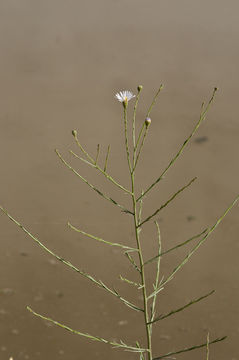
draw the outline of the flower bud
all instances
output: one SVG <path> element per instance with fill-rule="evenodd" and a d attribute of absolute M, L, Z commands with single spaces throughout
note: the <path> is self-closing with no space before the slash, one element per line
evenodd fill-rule
<path fill-rule="evenodd" d="M 145 120 L 145 124 L 147 128 L 151 123 L 151 118 L 147 117 Z"/>
<path fill-rule="evenodd" d="M 143 88 L 142 84 L 141 86 L 140 84 L 137 88 L 138 92 L 140 92 Z"/>
<path fill-rule="evenodd" d="M 75 138 L 77 135 L 77 131 L 76 130 L 72 130 L 72 134 Z"/>

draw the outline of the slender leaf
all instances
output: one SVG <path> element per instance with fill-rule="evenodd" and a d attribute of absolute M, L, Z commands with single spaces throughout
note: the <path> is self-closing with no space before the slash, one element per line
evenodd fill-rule
<path fill-rule="evenodd" d="M 121 280 L 127 283 L 135 286 L 136 287 L 138 288 L 136 289 L 142 289 L 143 285 L 132 281 L 124 277 L 123 278 L 120 274 L 120 280 Z"/>
<path fill-rule="evenodd" d="M 95 186 L 90 183 L 81 175 L 69 164 L 65 161 L 57 149 L 55 151 L 58 156 L 65 166 L 68 168 L 84 182 L 91 188 L 95 191 L 101 196 L 115 205 L 121 208 L 124 212 L 132 214 L 134 214 L 116 201 L 110 197 L 109 197 L 96 188 Z"/>
<path fill-rule="evenodd" d="M 106 172 L 108 161 L 110 149 L 110 145 L 108 145 L 106 156 L 104 168 L 104 172 Z"/>
<path fill-rule="evenodd" d="M 197 345 L 187 348 L 173 352 L 170 352 L 166 354 L 153 358 L 153 360 L 159 360 L 167 358 L 172 355 L 174 355 L 178 354 L 183 353 L 194 350 L 207 346 L 207 343 L 202 343 L 204 344 Z M 221 338 L 216 338 L 216 339 L 210 342 L 209 343 L 209 344 L 213 344 L 224 340 L 228 337 L 226 336 L 225 336 Z"/>
<path fill-rule="evenodd" d="M 162 85 L 164 84 L 161 84 L 155 96 L 154 97 L 152 102 L 147 112 L 146 118 L 147 117 L 150 115 L 150 114 L 154 105 L 155 105 L 155 103 L 160 93 L 164 86 Z"/>
<path fill-rule="evenodd" d="M 145 265 L 150 263 L 154 261 L 160 257 L 170 252 L 183 246 L 187 244 L 193 240 L 196 239 L 204 234 L 208 231 L 208 229 L 204 229 L 201 233 L 197 234 L 183 242 L 169 249 L 164 251 L 150 259 L 145 262 Z"/>
<path fill-rule="evenodd" d="M 68 222 L 68 226 L 73 230 L 86 236 L 93 239 L 106 244 L 113 246 L 121 247 L 121 248 L 130 250 L 134 251 L 138 251 L 138 249 L 127 246 L 122 244 L 110 242 L 103 239 L 90 234 L 85 232 L 82 230 L 72 225 Z"/>
<path fill-rule="evenodd" d="M 214 293 L 216 291 L 214 290 L 210 291 L 212 292 L 207 293 L 207 294 L 195 299 L 190 301 L 190 302 L 183 306 L 175 310 L 173 310 L 168 313 L 164 315 L 160 315 L 160 316 L 155 318 L 154 320 L 149 322 L 149 324 L 157 322 L 157 321 L 162 320 L 174 314 L 182 311 L 188 307 L 208 297 Z"/>
<path fill-rule="evenodd" d="M 177 159 L 182 153 L 185 147 L 193 136 L 199 127 L 201 123 L 205 120 L 207 112 L 208 112 L 209 108 L 212 103 L 214 99 L 215 94 L 217 90 L 215 87 L 212 95 L 204 111 L 204 105 L 202 108 L 199 119 L 192 131 L 188 137 L 184 142 L 177 153 L 176 154 L 171 160 L 168 165 L 158 178 L 150 185 L 146 191 L 137 198 L 137 202 L 138 201 L 148 193 L 158 182 L 162 180 L 164 176 Z"/>
<path fill-rule="evenodd" d="M 48 317 L 42 315 L 34 311 L 28 306 L 27 309 L 36 316 L 41 318 L 42 319 L 50 322 L 73 333 L 89 339 L 93 341 L 98 341 L 112 346 L 115 348 L 122 348 L 123 350 L 142 353 L 142 352 L 146 352 L 149 350 L 141 348 L 132 346 L 125 344 L 121 339 L 119 343 L 118 343 L 114 341 L 107 340 L 101 337 L 97 336 L 93 336 L 87 333 L 85 333 L 75 330 Z"/>
<path fill-rule="evenodd" d="M 194 253 L 206 240 L 220 223 L 226 215 L 232 208 L 237 202 L 239 199 L 239 194 L 223 214 L 216 222 L 208 231 L 207 233 L 196 245 L 187 255 L 179 265 L 173 270 L 171 274 L 162 284 L 162 286 L 163 286 L 171 280 L 172 280 L 175 274 L 187 263 L 190 258 Z"/>
<path fill-rule="evenodd" d="M 197 178 L 198 177 L 195 177 L 186 185 L 178 190 L 177 192 L 172 195 L 170 199 L 166 202 L 158 209 L 151 215 L 149 216 L 138 225 L 138 227 L 140 227 L 145 223 L 149 221 L 149 220 L 155 216 L 164 208 L 178 195 L 184 190 L 190 186 Z"/>
<path fill-rule="evenodd" d="M 138 310 L 142 310 L 136 306 L 123 298 L 115 291 L 106 286 L 101 280 L 96 280 L 95 278 L 84 271 L 79 269 L 71 263 L 55 253 L 44 245 L 38 238 L 33 235 L 21 224 L 10 215 L 4 208 L 0 206 L 0 210 L 7 215 L 8 218 L 12 221 L 19 227 L 31 238 L 42 248 L 51 255 L 61 262 L 92 282 L 102 288 L 106 290 L 111 294 L 115 296 L 119 299 L 126 305 L 132 308 L 133 309 Z"/>
<path fill-rule="evenodd" d="M 70 153 L 75 157 L 84 162 L 92 167 L 96 169 L 101 173 L 110 181 L 119 188 L 125 192 L 131 195 L 132 195 L 131 191 L 130 191 L 120 184 L 110 175 L 98 165 L 95 162 L 95 160 L 93 163 L 83 158 L 82 158 L 76 154 L 76 153 L 71 150 L 70 149 Z"/>

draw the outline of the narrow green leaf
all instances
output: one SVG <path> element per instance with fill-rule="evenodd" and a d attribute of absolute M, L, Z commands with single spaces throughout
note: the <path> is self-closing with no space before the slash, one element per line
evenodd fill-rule
<path fill-rule="evenodd" d="M 97 152 L 96 155 L 95 164 L 96 166 L 98 161 L 100 149 L 100 144 L 97 144 Z"/>
<path fill-rule="evenodd" d="M 110 145 L 108 145 L 106 157 L 105 162 L 104 168 L 104 172 L 106 172 L 108 161 L 110 149 Z"/>
<path fill-rule="evenodd" d="M 153 99 L 153 100 L 147 112 L 146 118 L 147 117 L 150 115 L 150 114 L 154 105 L 155 105 L 155 103 L 160 93 L 164 86 L 165 85 L 161 84 Z"/>
<path fill-rule="evenodd" d="M 190 301 L 190 302 L 183 306 L 175 310 L 173 310 L 168 313 L 164 315 L 160 315 L 160 316 L 155 318 L 154 320 L 149 322 L 149 324 L 154 323 L 160 320 L 162 320 L 174 314 L 182 311 L 188 307 L 208 297 L 214 293 L 216 291 L 214 290 L 210 291 L 212 292 L 207 293 L 207 294 L 195 299 Z"/>
<path fill-rule="evenodd" d="M 135 269 L 140 273 L 141 273 L 141 272 L 138 266 L 135 261 L 129 253 L 129 251 L 126 251 L 125 254 L 128 259 Z"/>
<path fill-rule="evenodd" d="M 110 242 L 103 239 L 90 234 L 85 232 L 82 230 L 72 225 L 68 222 L 68 226 L 73 230 L 86 236 L 93 239 L 106 244 L 113 246 L 122 247 L 120 248 L 127 249 L 133 251 L 137 251 L 138 253 L 138 249 L 127 246 L 122 244 Z"/>
<path fill-rule="evenodd" d="M 101 196 L 112 203 L 119 207 L 125 212 L 131 213 L 131 212 L 114 200 L 103 193 L 99 190 L 93 185 L 90 183 L 81 175 L 69 164 L 66 162 L 57 149 L 55 151 L 58 156 L 64 165 L 69 169 L 76 175 L 91 188 L 95 191 Z"/>
<path fill-rule="evenodd" d="M 27 307 L 27 311 L 28 310 L 33 314 L 38 317 L 42 319 L 50 322 L 64 329 L 73 333 L 89 339 L 93 341 L 98 341 L 103 343 L 108 344 L 116 348 L 121 348 L 128 351 L 141 353 L 142 352 L 148 352 L 148 350 L 146 349 L 141 348 L 132 346 L 125 344 L 121 339 L 119 343 L 112 341 L 110 341 L 98 336 L 93 336 L 87 333 L 85 333 L 75 330 L 48 317 L 42 315 L 34 311 L 29 307 Z"/>
<path fill-rule="evenodd" d="M 173 352 L 170 352 L 166 354 L 162 355 L 158 357 L 153 358 L 153 360 L 159 360 L 164 359 L 170 356 L 178 354 L 183 353 L 194 350 L 207 346 L 207 343 L 202 343 L 204 344 L 197 345 L 187 348 Z M 226 336 L 225 336 L 221 338 L 216 338 L 216 339 L 210 342 L 209 343 L 209 344 L 213 344 L 224 340 L 228 337 Z"/>
<path fill-rule="evenodd" d="M 148 193 L 158 182 L 162 180 L 164 176 L 177 159 L 182 153 L 185 147 L 193 136 L 199 127 L 201 123 L 205 120 L 206 116 L 207 113 L 214 99 L 215 94 L 217 90 L 215 87 L 212 95 L 204 111 L 204 107 L 202 108 L 199 119 L 195 126 L 193 130 L 188 137 L 183 143 L 179 150 L 176 154 L 171 160 L 168 165 L 158 178 L 148 187 L 146 191 L 137 198 L 137 202 L 138 201 Z"/>
<path fill-rule="evenodd" d="M 208 231 L 206 234 L 196 245 L 187 255 L 179 265 L 173 270 L 171 274 L 162 284 L 162 286 L 163 286 L 171 280 L 172 280 L 174 276 L 188 261 L 194 253 L 206 240 L 220 223 L 226 215 L 232 208 L 237 202 L 239 199 L 239 194 L 223 214 L 216 222 Z"/>
<path fill-rule="evenodd" d="M 206 360 L 209 360 L 209 346 L 210 342 L 209 338 L 209 334 L 208 332 L 207 337 L 206 352 Z"/>
<path fill-rule="evenodd" d="M 120 184 L 111 176 L 96 163 L 94 161 L 93 163 L 86 160 L 87 159 L 82 158 L 76 154 L 76 153 L 71 150 L 70 149 L 70 153 L 75 157 L 87 164 L 96 169 L 101 173 L 110 181 L 119 188 L 130 195 L 132 195 L 131 191 L 130 191 Z"/>
<path fill-rule="evenodd" d="M 135 102 L 133 115 L 132 128 L 132 138 L 134 150 L 135 150 L 135 126 L 136 118 L 136 112 L 138 104 L 140 94 L 143 88 L 142 86 L 138 86 L 137 91 L 138 89 L 138 91 Z M 133 156 L 135 157 L 135 151 L 134 152 Z M 134 161 L 133 162 L 134 164 Z"/>
<path fill-rule="evenodd" d="M 192 179 L 188 184 L 181 188 L 175 193 L 171 196 L 169 200 L 166 202 L 158 209 L 151 215 L 149 216 L 138 225 L 138 227 L 140 227 L 145 223 L 149 221 L 149 220 L 155 216 L 173 200 L 174 200 L 174 198 L 191 185 L 197 178 L 198 177 L 196 177 Z"/>
<path fill-rule="evenodd" d="M 58 255 L 48 248 L 37 238 L 33 235 L 22 225 L 9 214 L 5 209 L 0 206 L 0 210 L 7 215 L 8 218 L 12 221 L 19 227 L 42 248 L 48 253 L 64 264 L 69 267 L 95 284 L 102 288 L 106 290 L 111 294 L 115 296 L 128 306 L 129 306 L 133 309 L 142 311 L 143 310 L 139 308 L 133 304 L 124 299 L 117 293 L 104 284 L 101 280 L 96 280 L 95 278 L 84 271 L 79 269 L 70 262 Z"/>
<path fill-rule="evenodd" d="M 166 254 L 187 244 L 193 240 L 196 239 L 204 234 L 208 231 L 208 227 L 207 229 L 204 229 L 201 233 L 197 234 L 183 242 L 169 249 L 164 251 L 150 259 L 145 262 L 145 265 L 150 263 L 154 261 L 160 257 Z"/>
<path fill-rule="evenodd" d="M 124 277 L 123 278 L 120 274 L 120 280 L 121 280 L 127 283 L 135 286 L 136 287 L 138 288 L 136 289 L 142 289 L 143 287 L 143 285 L 132 281 Z"/>

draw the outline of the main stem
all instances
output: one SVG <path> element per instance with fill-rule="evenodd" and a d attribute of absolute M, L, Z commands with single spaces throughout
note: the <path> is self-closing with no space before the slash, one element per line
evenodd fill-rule
<path fill-rule="evenodd" d="M 147 341 L 148 355 L 148 360 L 152 360 L 152 346 L 151 337 L 150 324 L 147 323 L 149 322 L 148 305 L 147 294 L 145 278 L 144 264 L 141 246 L 139 236 L 139 228 L 138 226 L 139 224 L 137 208 L 137 203 L 135 194 L 134 177 L 134 169 L 131 173 L 132 195 L 133 208 L 134 218 L 134 222 L 135 234 L 137 245 L 139 257 L 141 278 L 142 290 L 144 306 L 144 319 L 146 330 Z"/>

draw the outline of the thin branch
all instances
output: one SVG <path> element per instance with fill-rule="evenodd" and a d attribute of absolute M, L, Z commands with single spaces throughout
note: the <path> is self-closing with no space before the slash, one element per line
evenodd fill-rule
<path fill-rule="evenodd" d="M 190 186 L 197 178 L 198 177 L 195 177 L 186 185 L 178 190 L 177 192 L 172 195 L 170 199 L 166 202 L 158 209 L 151 215 L 141 222 L 138 226 L 139 227 L 141 227 L 144 223 L 148 222 L 151 218 L 158 214 L 158 212 L 162 210 L 164 208 L 179 194 L 184 190 Z"/>
<path fill-rule="evenodd" d="M 139 206 L 138 217 L 138 223 L 140 223 L 142 219 L 142 214 L 143 204 L 143 200 L 140 200 Z"/>
<path fill-rule="evenodd" d="M 156 181 L 152 183 L 144 193 L 140 195 L 140 196 L 137 200 L 137 201 L 141 198 L 145 196 L 164 176 L 177 159 L 181 154 L 191 138 L 192 138 L 195 133 L 199 127 L 201 123 L 205 120 L 207 112 L 208 112 L 209 108 L 213 101 L 217 88 L 215 88 L 211 97 L 204 111 L 204 106 L 203 108 L 200 114 L 200 115 L 199 119 L 190 135 L 188 137 L 184 142 L 174 157 L 173 157 L 168 165 L 162 173 L 156 180 Z"/>
<path fill-rule="evenodd" d="M 150 115 L 150 114 L 152 110 L 153 106 L 154 106 L 158 96 L 159 96 L 160 93 L 164 86 L 163 85 L 162 83 L 160 86 L 160 87 L 157 92 L 153 99 L 153 100 L 147 112 L 146 118 L 147 117 Z"/>
<path fill-rule="evenodd" d="M 27 309 L 36 316 L 41 318 L 42 319 L 50 322 L 73 333 L 89 339 L 93 341 L 98 341 L 112 346 L 115 348 L 121 348 L 127 351 L 136 352 L 146 352 L 149 350 L 143 348 L 135 347 L 128 345 L 125 344 L 121 339 L 119 343 L 112 341 L 110 341 L 105 339 L 98 336 L 93 336 L 87 333 L 83 333 L 79 331 L 74 330 L 71 328 L 52 319 L 35 312 L 31 308 L 27 306 Z"/>
<path fill-rule="evenodd" d="M 141 273 L 141 270 L 140 269 L 133 258 L 129 253 L 129 251 L 126 251 L 125 254 L 128 259 L 135 269 L 140 273 Z"/>
<path fill-rule="evenodd" d="M 143 354 L 141 351 L 140 356 L 140 360 L 145 360 L 144 352 Z M 136 344 L 137 348 L 140 348 L 140 345 L 138 341 L 136 341 Z"/>
<path fill-rule="evenodd" d="M 160 320 L 162 320 L 174 314 L 182 311 L 188 307 L 208 297 L 214 293 L 216 291 L 214 290 L 210 291 L 212 292 L 207 293 L 207 294 L 195 299 L 190 301 L 190 302 L 183 306 L 175 310 L 173 310 L 168 313 L 164 315 L 161 315 L 157 317 L 152 321 L 149 322 L 149 324 L 155 323 L 156 322 Z"/>
<path fill-rule="evenodd" d="M 144 121 L 141 128 L 137 139 L 136 144 L 134 148 L 134 154 L 136 154 L 137 149 L 139 145 L 143 132 L 143 131 L 146 126 L 145 121 Z M 135 157 L 134 155 L 134 159 L 135 161 Z"/>
<path fill-rule="evenodd" d="M 70 165 L 66 162 L 57 149 L 55 151 L 58 156 L 64 165 L 68 168 L 84 182 L 101 196 L 115 205 L 121 208 L 124 212 L 129 213 L 133 215 L 133 213 L 118 203 L 113 199 L 104 194 L 93 185 L 90 183 L 82 176 Z"/>
<path fill-rule="evenodd" d="M 132 285 L 133 285 L 138 289 L 142 289 L 143 285 L 132 281 L 124 277 L 123 278 L 120 274 L 120 280 Z"/>
<path fill-rule="evenodd" d="M 131 195 L 131 192 L 121 185 L 111 176 L 96 164 L 94 163 L 92 163 L 79 156 L 74 152 L 71 150 L 70 149 L 70 153 L 77 158 L 94 168 L 98 170 L 110 181 L 119 188 L 125 192 Z"/>
<path fill-rule="evenodd" d="M 155 283 L 153 287 L 155 291 L 158 288 L 159 284 L 160 266 L 161 258 L 162 257 L 158 256 L 157 266 Z M 158 293 L 154 292 L 156 293 L 153 296 L 153 300 L 152 304 L 151 313 L 150 323 L 151 323 L 155 322 L 153 321 L 155 316 L 156 311 L 155 306 L 156 308 L 156 302 Z M 161 238 L 160 229 L 157 221 L 153 222 L 155 223 L 157 229 L 158 247 L 158 254 L 160 254 L 162 245 L 161 244 Z M 151 327 L 151 334 L 152 332 L 152 325 Z"/>
<path fill-rule="evenodd" d="M 70 262 L 58 255 L 48 248 L 37 238 L 33 235 L 21 224 L 10 215 L 4 208 L 0 206 L 0 210 L 7 215 L 8 218 L 12 221 L 19 227 L 31 238 L 42 248 L 51 255 L 61 262 L 89 280 L 100 287 L 106 290 L 111 294 L 115 296 L 128 306 L 138 311 L 142 311 L 140 308 L 121 297 L 117 291 L 113 290 L 108 287 L 100 280 L 96 280 L 95 278 L 84 271 L 79 269 Z"/>
<path fill-rule="evenodd" d="M 145 139 L 147 135 L 149 127 L 149 125 L 146 125 L 145 130 L 142 141 L 140 145 L 136 159 L 134 163 L 133 170 L 131 171 L 135 171 L 137 165 L 142 149 L 144 145 Z"/>
<path fill-rule="evenodd" d="M 136 305 L 130 302 L 121 296 L 116 289 L 113 289 L 113 290 L 108 287 L 100 280 L 99 281 L 99 282 L 102 288 L 103 288 L 109 292 L 113 295 L 115 296 L 120 300 L 127 306 L 134 310 L 144 312 L 144 310 L 140 308 Z"/>
<path fill-rule="evenodd" d="M 174 355 L 190 351 L 201 348 L 207 346 L 207 343 L 203 343 L 203 344 L 193 346 L 189 348 L 184 348 L 186 349 L 179 350 L 175 352 L 170 352 L 164 355 L 155 358 L 152 360 L 159 360 L 164 359 L 172 355 Z M 216 338 L 216 339 L 210 342 L 209 343 L 209 344 L 213 344 L 224 340 L 228 337 L 226 336 L 225 336 L 221 338 Z"/>
<path fill-rule="evenodd" d="M 204 234 L 208 231 L 208 227 L 207 229 L 204 229 L 201 233 L 197 234 L 183 242 L 169 249 L 162 252 L 154 257 L 150 259 L 145 262 L 145 265 L 150 263 L 154 261 L 160 257 L 170 252 L 183 246 L 187 244 L 193 240 L 196 239 Z"/>
<path fill-rule="evenodd" d="M 68 222 L 68 226 L 73 230 L 84 235 L 88 237 L 112 246 L 115 246 L 134 251 L 138 251 L 138 249 L 127 246 L 122 244 L 110 242 L 103 239 L 90 234 L 85 232 L 84 231 L 80 229 L 75 227 Z"/>
<path fill-rule="evenodd" d="M 155 288 L 155 290 L 147 297 L 148 301 L 149 299 L 154 297 L 158 295 L 158 293 L 162 291 L 163 289 L 163 287 L 161 285 L 163 280 L 161 280 L 157 288 Z M 148 324 L 150 323 L 149 321 Z"/>
<path fill-rule="evenodd" d="M 95 161 L 83 147 L 79 141 L 78 139 L 77 132 L 78 131 L 74 130 L 73 129 L 72 134 L 76 142 L 80 149 L 88 159 L 88 161 L 89 159 L 91 163 L 95 163 Z"/>
<path fill-rule="evenodd" d="M 100 144 L 97 144 L 97 150 L 95 162 L 95 165 L 97 165 L 99 155 L 100 149 Z"/>
<path fill-rule="evenodd" d="M 85 156 L 88 158 L 89 162 L 88 162 L 81 158 L 72 151 L 70 151 L 74 156 L 78 158 L 97 169 L 98 170 L 109 180 L 121 189 L 130 194 L 131 196 L 131 192 L 130 191 L 126 189 L 111 177 L 106 171 L 107 164 L 109 155 L 110 147 L 110 145 L 108 146 L 106 158 L 105 162 L 104 171 L 99 165 L 98 167 L 97 163 L 99 152 L 99 145 L 98 143 L 97 150 L 96 160 L 93 159 L 89 154 L 83 147 L 80 142 L 77 135 L 77 131 L 73 129 L 72 133 L 74 137 L 77 144 Z"/>
<path fill-rule="evenodd" d="M 107 166 L 109 155 L 110 149 L 110 145 L 108 145 L 106 156 L 104 168 L 104 173 L 106 173 Z"/>
<path fill-rule="evenodd" d="M 173 279 L 175 274 L 185 265 L 194 253 L 206 240 L 220 223 L 226 215 L 232 208 L 237 202 L 239 199 L 239 194 L 223 214 L 216 222 L 208 231 L 207 233 L 196 245 L 187 255 L 179 265 L 173 270 L 171 274 L 162 284 L 162 286 L 163 286 L 171 280 Z"/>
<path fill-rule="evenodd" d="M 137 91 L 138 89 L 138 94 L 137 94 L 135 102 L 133 115 L 132 130 L 132 134 L 133 146 L 135 150 L 135 128 L 136 116 L 136 112 L 138 104 L 140 93 L 141 92 L 143 88 L 142 86 L 138 86 Z"/>
<path fill-rule="evenodd" d="M 209 338 L 209 334 L 208 332 L 207 337 L 206 352 L 206 360 L 209 360 L 209 345 L 210 341 Z"/>

